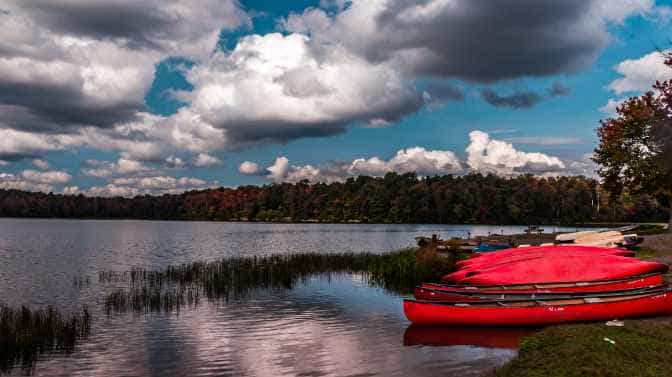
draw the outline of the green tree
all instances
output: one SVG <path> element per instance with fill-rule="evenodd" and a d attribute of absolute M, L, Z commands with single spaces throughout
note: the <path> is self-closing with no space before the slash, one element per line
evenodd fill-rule
<path fill-rule="evenodd" d="M 633 193 L 649 193 L 669 209 L 672 195 L 672 79 L 662 82 L 656 82 L 653 86 L 653 90 L 639 97 L 631 97 L 618 107 L 616 116 L 602 121 L 598 131 L 600 143 L 593 157 L 594 161 L 600 165 L 598 172 L 603 179 L 605 189 L 609 191 L 613 199 L 621 195 L 624 187 Z M 666 56 L 666 65 L 672 69 L 672 53 L 668 52 Z M 668 230 L 672 232 L 672 209 L 669 220 L 670 226 Z"/>

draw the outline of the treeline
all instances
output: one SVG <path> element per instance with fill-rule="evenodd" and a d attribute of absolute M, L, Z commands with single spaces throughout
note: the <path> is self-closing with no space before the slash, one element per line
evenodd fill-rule
<path fill-rule="evenodd" d="M 390 174 L 377 178 L 363 176 L 349 179 L 342 183 L 315 183 L 277 184 L 191 191 L 176 195 L 98 198 L 6 190 L 0 190 L 0 217 L 112 218 L 205 220 L 313 222 L 431 223 L 535 224 L 540 223 L 567 223 L 631 221 L 667 221 L 668 211 L 648 195 L 631 196 L 626 193 L 612 202 L 596 180 L 580 177 L 541 178 L 530 176 L 504 178 L 493 175 L 439 176 L 419 179 L 415 174 Z"/>

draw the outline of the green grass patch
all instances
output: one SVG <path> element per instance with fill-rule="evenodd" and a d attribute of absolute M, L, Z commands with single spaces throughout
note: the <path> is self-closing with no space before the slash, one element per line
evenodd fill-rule
<path fill-rule="evenodd" d="M 600 324 L 561 326 L 550 328 L 525 339 L 521 345 L 519 355 L 505 366 L 494 372 L 493 376 L 504 377 L 583 377 L 589 376 L 606 377 L 655 377 L 672 375 L 672 325 L 666 321 L 627 321 L 625 327 L 610 327 Z M 614 340 L 615 344 L 604 339 Z"/>
<path fill-rule="evenodd" d="M 116 288 L 105 296 L 104 303 L 107 312 L 136 311 L 179 311 L 180 307 L 187 305 L 197 305 L 202 295 L 212 301 L 244 297 L 257 289 L 290 289 L 298 283 L 315 276 L 328 277 L 333 274 L 349 273 L 361 276 L 372 285 L 402 293 L 408 293 L 421 281 L 436 280 L 446 273 L 452 271 L 454 265 L 452 256 L 418 252 L 415 248 L 385 254 L 355 253 L 321 254 L 317 253 L 274 255 L 258 257 L 231 257 L 209 262 L 198 262 L 172 266 L 159 270 L 135 269 L 123 272 L 105 271 L 99 273 L 99 281 L 104 284 L 125 282 L 129 285 L 124 288 Z"/>

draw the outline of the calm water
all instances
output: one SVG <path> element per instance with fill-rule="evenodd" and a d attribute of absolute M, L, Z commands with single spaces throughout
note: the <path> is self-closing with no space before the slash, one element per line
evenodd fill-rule
<path fill-rule="evenodd" d="M 315 278 L 289 291 L 278 292 L 260 291 L 250 299 L 220 304 L 205 304 L 173 314 L 104 314 L 99 303 L 104 293 L 96 281 L 99 270 L 125 270 L 131 267 L 161 267 L 171 264 L 239 255 L 259 255 L 275 253 L 367 251 L 383 252 L 414 245 L 414 237 L 436 233 L 443 237 L 502 233 L 520 233 L 524 227 L 513 226 L 429 225 L 354 225 L 120 221 L 36 220 L 0 219 L 0 301 L 12 305 L 29 304 L 34 307 L 51 304 L 66 312 L 87 303 L 94 312 L 93 335 L 70 356 L 46 356 L 38 362 L 35 374 L 54 376 L 162 376 L 166 375 L 239 376 L 399 376 L 478 375 L 505 362 L 516 354 L 512 347 L 521 333 L 517 330 L 443 329 L 429 332 L 424 329 L 409 328 L 401 307 L 401 297 L 367 285 L 355 277 L 345 274 L 328 280 Z M 91 285 L 75 286 L 72 279 L 88 275 Z M 547 231 L 574 230 L 570 228 L 545 227 Z"/>

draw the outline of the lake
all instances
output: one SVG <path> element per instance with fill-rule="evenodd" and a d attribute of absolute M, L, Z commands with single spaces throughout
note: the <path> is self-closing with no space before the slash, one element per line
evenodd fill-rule
<path fill-rule="evenodd" d="M 414 237 L 437 234 L 444 238 L 455 236 L 522 233 L 524 226 L 340 224 L 277 224 L 257 223 L 12 219 L 0 219 L 0 302 L 11 305 L 29 304 L 33 309 L 50 304 L 64 311 L 72 311 L 85 304 L 90 307 L 94 319 L 92 333 L 71 355 L 44 355 L 36 364 L 34 374 L 54 376 L 155 376 L 174 375 L 225 376 L 399 376 L 480 375 L 514 358 L 517 340 L 529 331 L 518 329 L 410 329 L 401 307 L 402 296 L 369 285 L 356 276 L 341 274 L 328 278 L 310 278 L 289 290 L 258 290 L 248 298 L 219 303 L 207 303 L 175 313 L 105 314 L 100 303 L 106 288 L 98 284 L 98 272 L 104 270 L 127 270 L 133 267 L 158 268 L 172 264 L 214 260 L 222 257 L 311 252 L 385 252 L 415 245 Z M 545 226 L 546 231 L 573 231 L 577 229 Z M 73 284 L 74 279 L 89 278 L 90 284 Z M 22 370 L 15 368 L 12 373 L 20 374 Z"/>

